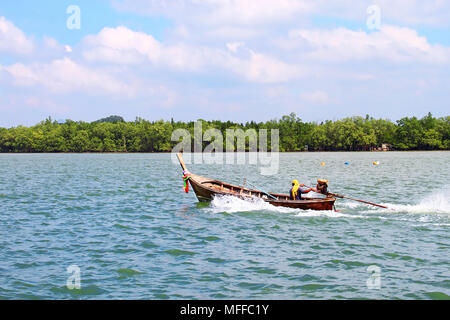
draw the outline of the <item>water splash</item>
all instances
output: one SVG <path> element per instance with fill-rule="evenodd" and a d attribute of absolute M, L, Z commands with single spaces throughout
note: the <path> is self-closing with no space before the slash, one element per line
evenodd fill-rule
<path fill-rule="evenodd" d="M 421 214 L 450 213 L 450 192 L 446 190 L 442 191 L 434 192 L 428 195 L 417 203 L 409 205 L 386 203 L 381 203 L 391 209 L 386 209 L 375 207 L 352 201 L 340 201 L 336 206 L 344 212 L 307 210 L 279 207 L 274 206 L 258 198 L 248 199 L 244 200 L 233 196 L 226 196 L 216 197 L 211 203 L 209 209 L 213 213 L 221 213 L 225 212 L 230 214 L 238 212 L 256 212 L 260 211 L 281 213 L 291 213 L 298 217 L 311 217 L 348 218 L 366 218 L 373 217 L 373 214 L 381 214 L 412 213 Z M 432 222 L 423 217 L 421 222 Z M 365 215 L 354 214 L 356 213 L 361 213 Z"/>
<path fill-rule="evenodd" d="M 395 210 L 400 212 L 415 213 L 450 213 L 450 189 L 445 190 L 433 192 L 427 195 L 417 204 L 410 205 L 388 204 L 384 204 L 387 206 Z"/>
<path fill-rule="evenodd" d="M 299 217 L 318 217 L 339 218 L 367 218 L 367 217 L 359 215 L 351 214 L 347 214 L 342 212 L 338 212 L 329 210 L 324 211 L 314 210 L 298 210 L 301 212 L 298 212 L 296 216 Z"/>
<path fill-rule="evenodd" d="M 421 200 L 418 204 L 414 205 L 401 205 L 389 204 L 389 206 L 398 211 L 413 213 L 450 213 L 450 192 L 441 191 L 439 192 L 434 192 Z"/>
<path fill-rule="evenodd" d="M 279 213 L 291 213 L 298 217 L 329 217 L 333 218 L 348 217 L 357 217 L 359 216 L 345 214 L 338 212 L 326 210 L 328 211 L 306 210 L 274 206 L 258 198 L 244 200 L 233 196 L 221 196 L 219 197 L 215 197 L 211 204 L 210 208 L 213 213 L 228 212 L 226 213 L 267 211 Z"/>
<path fill-rule="evenodd" d="M 446 190 L 432 192 L 432 193 L 427 195 L 418 202 L 418 204 L 416 199 L 416 204 L 404 204 L 382 203 L 381 204 L 391 209 L 386 209 L 374 207 L 364 204 L 352 201 L 342 201 L 338 203 L 338 208 L 346 208 L 355 210 L 362 209 L 368 209 L 364 211 L 373 212 L 385 213 L 389 212 L 392 213 L 396 212 L 401 213 L 418 213 L 422 214 L 437 213 L 450 213 L 450 189 L 444 189 Z"/>
<path fill-rule="evenodd" d="M 210 208 L 213 213 L 225 212 L 230 213 L 240 212 L 257 211 L 268 211 L 284 213 L 291 213 L 296 212 L 299 210 L 290 208 L 278 207 L 274 206 L 268 203 L 261 199 L 257 198 L 248 199 L 244 200 L 233 196 L 219 196 L 214 198 L 211 204 Z"/>
<path fill-rule="evenodd" d="M 367 205 L 364 205 L 361 203 L 353 201 L 348 201 L 346 200 L 342 201 L 338 200 L 336 203 L 336 204 L 339 208 L 343 208 L 355 209 L 361 207 L 367 207 Z"/>

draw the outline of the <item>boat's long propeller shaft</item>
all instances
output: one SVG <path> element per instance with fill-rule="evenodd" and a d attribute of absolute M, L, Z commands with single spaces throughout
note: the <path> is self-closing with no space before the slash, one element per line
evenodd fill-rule
<path fill-rule="evenodd" d="M 328 196 L 332 196 L 338 198 L 343 198 L 351 200 L 356 201 L 367 204 L 383 208 L 394 210 L 392 209 L 382 205 L 362 200 L 349 197 L 344 195 L 333 193 L 327 192 L 326 195 Z M 305 186 L 314 190 L 317 193 L 323 194 L 313 188 L 308 186 Z"/>

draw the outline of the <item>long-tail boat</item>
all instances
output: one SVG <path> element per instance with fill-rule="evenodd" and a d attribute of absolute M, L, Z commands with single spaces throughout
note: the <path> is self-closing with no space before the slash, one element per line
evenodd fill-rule
<path fill-rule="evenodd" d="M 285 194 L 267 193 L 263 191 L 256 190 L 235 185 L 197 175 L 189 172 L 185 164 L 181 153 L 178 153 L 177 156 L 184 173 L 187 181 L 191 186 L 200 202 L 209 202 L 216 196 L 235 196 L 244 199 L 252 199 L 259 198 L 272 205 L 277 206 L 302 209 L 307 210 L 333 210 L 336 198 L 332 197 L 322 198 L 307 198 L 300 200 L 290 200 L 290 196 Z"/>

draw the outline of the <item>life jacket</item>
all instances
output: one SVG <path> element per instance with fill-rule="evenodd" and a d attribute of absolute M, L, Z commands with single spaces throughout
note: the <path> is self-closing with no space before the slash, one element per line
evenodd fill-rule
<path fill-rule="evenodd" d="M 293 183 L 293 187 L 290 190 L 290 199 L 293 200 L 301 200 L 301 191 L 299 186 L 299 182 L 297 180 L 293 180 L 292 185 Z"/>
<path fill-rule="evenodd" d="M 293 188 L 291 188 L 290 193 L 290 200 L 301 200 L 301 193 L 299 189 L 296 193 L 296 195 L 294 195 Z"/>

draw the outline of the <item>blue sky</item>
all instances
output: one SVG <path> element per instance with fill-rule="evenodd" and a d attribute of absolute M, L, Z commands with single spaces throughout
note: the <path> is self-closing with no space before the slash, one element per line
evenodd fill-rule
<path fill-rule="evenodd" d="M 369 114 L 375 117 L 396 120 L 406 116 L 423 116 L 430 111 L 436 116 L 449 116 L 450 98 L 450 5 L 442 1 L 380 0 L 351 2 L 344 0 L 325 1 L 279 0 L 93 0 L 89 1 L 79 0 L 17 0 L 0 2 L 0 127 L 32 125 L 47 117 L 91 121 L 113 114 L 123 115 L 126 120 L 132 120 L 137 116 L 152 120 L 173 118 L 177 120 L 214 119 L 240 121 L 264 121 L 294 112 L 307 122 Z M 71 5 L 79 6 L 81 29 L 67 29 L 67 8 Z M 374 16 L 366 10 L 375 5 L 379 13 L 376 28 L 369 28 L 367 21 Z"/>
<path fill-rule="evenodd" d="M 106 0 L 92 0 L 88 1 L 76 0 L 41 0 L 37 1 L 27 0 L 4 1 L 0 6 L 0 15 L 6 17 L 28 35 L 38 38 L 46 36 L 50 36 L 62 43 L 73 45 L 77 44 L 86 35 L 98 33 L 105 27 L 114 27 L 120 25 L 126 25 L 136 31 L 141 31 L 148 32 L 160 40 L 164 31 L 171 26 L 171 21 L 163 16 L 155 17 L 146 17 L 131 13 L 117 11 L 110 5 L 110 1 Z M 82 15 L 82 28 L 78 30 L 70 30 L 66 28 L 66 22 L 69 15 L 65 12 L 70 5 L 76 5 L 80 7 Z"/>

